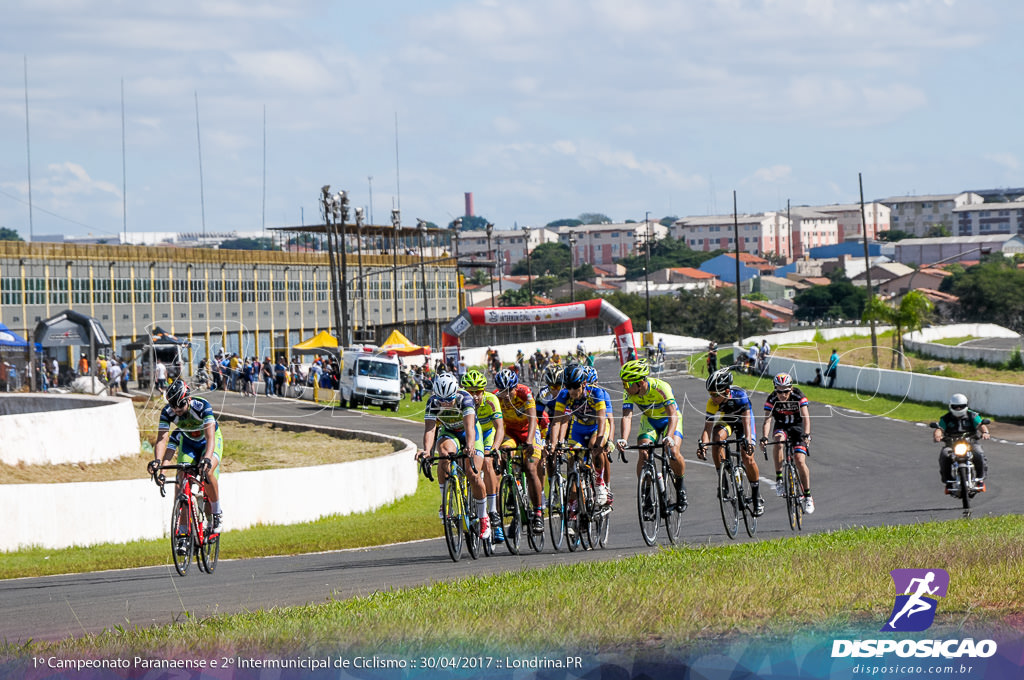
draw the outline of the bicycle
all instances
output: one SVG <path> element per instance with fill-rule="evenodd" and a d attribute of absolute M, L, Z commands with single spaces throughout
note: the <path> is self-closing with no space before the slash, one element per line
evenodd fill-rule
<path fill-rule="evenodd" d="M 782 471 L 783 496 L 786 502 L 788 519 L 792 530 L 802 530 L 802 523 L 804 511 L 803 500 L 805 495 L 804 486 L 797 469 L 795 461 L 794 442 L 788 436 L 783 442 L 784 448 L 784 455 Z M 767 439 L 761 439 L 762 450 L 767 460 Z"/>
<path fill-rule="evenodd" d="M 196 463 L 184 464 L 160 465 L 151 474 L 162 496 L 166 495 L 165 487 L 166 477 L 159 470 L 181 470 L 184 474 L 172 509 L 171 520 L 171 550 L 176 571 L 181 576 L 186 576 L 194 554 L 200 570 L 212 575 L 216 568 L 219 557 L 219 532 L 207 534 L 205 530 L 209 526 L 208 519 L 212 519 L 204 481 Z"/>
<path fill-rule="evenodd" d="M 505 534 L 505 543 L 510 553 L 518 555 L 524 526 L 526 532 L 529 546 L 536 552 L 542 552 L 544 545 L 544 534 L 534 534 L 531 527 L 532 505 L 527 492 L 528 486 L 521 459 L 513 454 L 520 452 L 521 447 L 510 448 L 501 446 L 500 453 L 486 454 L 496 459 L 496 469 L 501 475 L 498 498 L 498 506 L 501 525 Z"/>
<path fill-rule="evenodd" d="M 587 551 L 597 546 L 606 547 L 610 529 L 610 519 L 611 507 L 607 505 L 598 506 L 596 502 L 596 481 L 594 469 L 590 460 L 590 450 L 578 447 L 569 449 L 559 445 L 571 454 L 566 483 L 566 497 L 568 501 L 565 532 L 570 553 L 580 547 Z"/>
<path fill-rule="evenodd" d="M 549 453 L 548 470 L 548 493 L 547 500 L 549 529 L 552 547 L 556 553 L 560 550 L 565 539 L 566 517 L 565 509 L 566 479 L 562 472 L 563 467 L 567 464 L 568 460 L 565 454 L 567 449 L 563 447 L 556 447 Z"/>
<path fill-rule="evenodd" d="M 479 535 L 480 520 L 471 497 L 467 476 L 459 463 L 462 459 L 469 458 L 466 453 L 461 452 L 453 455 L 428 456 L 422 459 L 420 465 L 424 475 L 430 482 L 434 481 L 430 468 L 433 462 L 446 459 L 451 462 L 442 500 L 442 509 L 445 538 L 449 555 L 455 563 L 461 559 L 464 544 L 471 558 L 477 560 L 482 542 L 484 555 L 492 555 L 493 545 L 491 539 L 482 540 Z M 475 472 L 475 465 L 470 457 L 470 462 Z"/>
<path fill-rule="evenodd" d="M 650 442 L 624 448 L 628 450 L 646 451 L 647 455 L 638 479 L 638 513 L 641 531 L 646 544 L 650 546 L 656 545 L 660 525 L 663 520 L 670 543 L 674 544 L 679 543 L 682 513 L 677 510 L 678 498 L 676 488 L 677 477 L 669 463 L 671 459 L 671 449 L 668 444 L 660 445 Z"/>
<path fill-rule="evenodd" d="M 725 449 L 718 472 L 718 493 L 723 524 L 730 539 L 735 539 L 738 532 L 739 521 L 742 516 L 747 535 L 753 538 L 756 532 L 757 518 L 754 514 L 752 491 L 744 468 L 740 459 L 739 447 L 746 441 L 738 437 L 719 442 L 706 444 L 702 443 L 698 446 L 698 455 L 703 458 L 707 446 L 719 444 Z"/>

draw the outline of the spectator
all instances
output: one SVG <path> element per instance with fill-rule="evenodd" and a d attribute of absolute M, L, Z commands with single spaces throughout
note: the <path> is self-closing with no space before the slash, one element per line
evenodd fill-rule
<path fill-rule="evenodd" d="M 285 397 L 285 386 L 287 378 L 287 373 L 288 369 L 283 355 L 279 354 L 274 369 L 274 391 L 276 396 L 281 397 Z"/>
<path fill-rule="evenodd" d="M 832 388 L 836 379 L 837 369 L 840 361 L 836 349 L 833 347 L 825 373 L 825 375 L 828 380 L 827 387 Z"/>
<path fill-rule="evenodd" d="M 51 365 L 51 384 L 58 387 L 60 373 L 59 364 L 56 358 L 53 358 Z"/>
<path fill-rule="evenodd" d="M 121 387 L 122 391 L 126 393 L 128 392 L 128 386 L 129 374 L 128 365 L 126 361 L 122 358 L 120 361 L 121 374 L 121 378 L 122 382 Z"/>
<path fill-rule="evenodd" d="M 119 364 L 116 360 L 111 360 L 108 364 L 107 374 L 108 382 L 108 391 L 111 396 L 117 396 L 119 387 L 121 380 L 121 368 Z"/>
<path fill-rule="evenodd" d="M 819 367 L 815 367 L 815 377 L 807 385 L 814 386 L 822 386 L 823 382 L 822 369 Z"/>
<path fill-rule="evenodd" d="M 457 368 L 458 376 L 460 380 L 466 373 L 468 369 L 466 361 L 464 355 L 460 355 Z M 495 360 L 497 356 L 497 352 L 495 352 Z"/>
<path fill-rule="evenodd" d="M 274 365 L 271 361 L 270 357 L 266 356 L 261 366 L 261 373 L 260 373 L 264 386 L 265 396 L 269 397 L 273 397 L 275 392 L 274 387 Z"/>
<path fill-rule="evenodd" d="M 80 359 L 78 363 L 78 376 L 84 376 L 88 375 L 89 371 L 89 363 L 85 353 L 81 353 Z"/>
<path fill-rule="evenodd" d="M 167 372 L 166 366 L 161 361 L 157 361 L 153 370 L 154 378 L 154 387 L 162 392 L 166 388 Z"/>
<path fill-rule="evenodd" d="M 718 363 L 717 356 L 717 344 L 714 342 L 710 342 L 708 348 L 706 360 L 708 372 L 709 376 L 717 370 Z"/>

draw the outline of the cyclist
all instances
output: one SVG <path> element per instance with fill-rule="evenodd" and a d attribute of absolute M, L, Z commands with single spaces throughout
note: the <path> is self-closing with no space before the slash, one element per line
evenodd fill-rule
<path fill-rule="evenodd" d="M 502 446 L 521 446 L 523 467 L 526 473 L 528 490 L 534 509 L 531 527 L 534 534 L 542 534 L 544 529 L 543 512 L 545 508 L 543 490 L 543 471 L 539 463 L 542 452 L 542 443 L 538 422 L 536 405 L 531 389 L 524 384 L 520 384 L 516 372 L 506 368 L 500 371 L 495 377 L 496 392 L 505 426 L 506 438 Z"/>
<path fill-rule="evenodd" d="M 607 390 L 602 390 L 605 398 L 605 411 L 607 419 L 606 428 L 608 441 L 604 453 L 606 464 L 604 468 L 604 480 L 606 487 L 610 489 L 611 465 L 610 466 L 612 449 L 613 445 L 611 439 L 614 433 L 614 429 L 613 414 L 614 412 L 610 395 Z M 592 366 L 583 365 L 585 385 L 597 387 L 599 377 L 596 368 Z M 612 496 L 609 490 L 609 498 Z"/>
<path fill-rule="evenodd" d="M 980 415 L 976 412 L 968 409 L 968 399 L 964 394 L 956 393 L 951 396 L 948 405 L 948 412 L 942 415 L 938 422 L 939 427 L 933 431 L 933 441 L 940 442 L 944 439 L 963 434 L 989 440 L 990 436 L 987 425 L 983 424 Z M 984 478 L 986 473 L 985 456 L 979 441 L 972 443 L 973 459 L 976 476 L 976 489 L 982 492 L 985 488 Z M 958 482 L 952 478 L 952 451 L 947 445 L 940 450 L 939 463 L 942 482 L 950 489 Z"/>
<path fill-rule="evenodd" d="M 764 500 L 760 497 L 758 468 L 753 456 L 755 430 L 754 419 L 750 401 L 746 393 L 743 389 L 732 386 L 733 378 L 729 368 L 722 368 L 711 374 L 707 379 L 705 384 L 709 397 L 706 407 L 705 425 L 698 446 L 697 455 L 699 459 L 706 460 L 706 445 L 713 441 L 712 449 L 713 459 L 717 471 L 721 466 L 724 450 L 720 442 L 726 440 L 735 431 L 742 436 L 741 453 L 742 463 L 751 485 L 753 508 L 753 516 L 760 517 L 764 510 Z"/>
<path fill-rule="evenodd" d="M 783 496 L 785 492 L 784 483 L 782 478 L 783 442 L 787 440 L 794 442 L 794 454 L 796 466 L 804 488 L 803 508 L 806 513 L 813 514 L 815 507 L 810 490 L 809 469 L 805 458 L 810 454 L 807 445 L 811 438 L 811 423 L 806 396 L 793 383 L 793 378 L 787 373 L 783 372 L 774 376 L 773 381 L 774 391 L 768 395 L 764 405 L 765 413 L 761 443 L 765 444 L 774 439 L 774 458 L 776 477 L 775 488 L 777 496 Z"/>
<path fill-rule="evenodd" d="M 504 442 L 504 430 L 503 417 L 500 404 L 495 394 L 486 391 L 487 382 L 486 375 L 473 368 L 467 372 L 460 381 L 461 386 L 473 399 L 476 409 L 476 418 L 481 430 L 484 452 L 490 454 L 495 442 Z M 503 542 L 504 536 L 497 508 L 498 478 L 497 474 L 485 474 L 483 479 L 486 490 L 487 509 L 494 536 L 494 542 Z M 491 466 L 485 462 L 485 468 Z"/>
<path fill-rule="evenodd" d="M 688 505 L 684 482 L 685 462 L 680 450 L 683 439 L 681 419 L 671 386 L 665 381 L 650 377 L 650 366 L 646 360 L 640 359 L 625 363 L 619 371 L 625 394 L 623 398 L 620 426 L 620 438 L 615 442 L 621 451 L 627 446 L 631 429 L 634 404 L 642 413 L 640 428 L 637 437 L 637 444 L 648 443 L 668 444 L 671 449 L 670 467 L 676 475 L 677 511 L 684 512 Z M 648 453 L 640 450 L 636 468 L 638 480 Z"/>
<path fill-rule="evenodd" d="M 485 540 L 491 536 L 489 516 L 486 511 L 486 490 L 483 478 L 489 466 L 484 466 L 482 433 L 476 419 L 475 404 L 469 393 L 460 389 L 456 377 L 449 373 L 443 373 L 434 378 L 432 394 L 425 405 L 423 447 L 416 454 L 417 461 L 426 458 L 436 443 L 438 451 L 445 456 L 454 456 L 461 450 L 472 455 L 472 467 L 469 457 L 463 459 L 462 464 L 477 506 L 477 514 L 480 519 L 480 537 Z M 438 467 L 438 482 L 443 500 L 450 462 L 447 458 L 441 458 Z"/>
<path fill-rule="evenodd" d="M 189 386 L 179 378 L 168 387 L 165 393 L 167 404 L 160 412 L 157 438 L 154 448 L 154 459 L 146 466 L 150 474 L 155 474 L 160 465 L 165 465 L 176 454 L 179 465 L 197 463 L 206 482 L 206 495 L 210 502 L 212 515 L 209 534 L 219 534 L 223 520 L 218 484 L 223 447 L 222 433 L 216 420 L 212 406 L 207 400 L 192 396 Z M 185 554 L 187 537 L 181 537 L 176 548 L 178 554 Z M 176 496 L 180 491 L 183 472 L 179 470 L 176 479 Z M 176 425 L 177 429 L 172 434 L 171 425 Z M 182 532 L 188 531 L 180 526 Z"/>
<path fill-rule="evenodd" d="M 551 441 L 548 436 L 551 429 L 549 421 L 553 420 L 555 401 L 563 388 L 562 383 L 564 369 L 560 366 L 551 365 L 544 370 L 543 379 L 545 386 L 536 397 L 536 403 L 539 420 L 542 426 L 542 434 L 549 446 Z"/>
<path fill-rule="evenodd" d="M 586 372 L 583 366 L 575 365 L 565 370 L 563 377 L 564 388 L 556 399 L 555 410 L 556 421 L 551 426 L 553 434 L 548 436 L 550 441 L 560 442 L 567 439 L 571 445 L 581 445 L 590 449 L 597 477 L 597 487 L 595 491 L 595 501 L 599 504 L 611 504 L 611 496 L 606 483 L 607 458 L 606 449 L 609 436 L 608 420 L 606 410 L 607 393 L 603 388 L 586 385 Z"/>

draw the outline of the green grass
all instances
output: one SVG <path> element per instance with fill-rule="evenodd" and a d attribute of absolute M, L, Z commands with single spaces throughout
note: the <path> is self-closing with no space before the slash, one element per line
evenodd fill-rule
<path fill-rule="evenodd" d="M 932 343 L 952 346 L 956 346 L 968 341 L 980 339 L 974 336 L 960 336 L 962 337 L 942 338 L 927 341 Z"/>
<path fill-rule="evenodd" d="M 143 629 L 121 629 L 58 643 L 31 643 L 6 651 L 8 655 L 97 654 L 109 655 L 150 654 L 155 650 L 273 654 L 338 648 L 383 650 L 396 655 L 439 649 L 485 655 L 490 650 L 610 649 L 647 652 L 738 636 L 787 635 L 816 628 L 876 630 L 892 607 L 894 592 L 888 571 L 909 566 L 939 567 L 950 572 L 950 590 L 942 601 L 937 628 L 980 624 L 1005 629 L 1019 628 L 1019 612 L 1024 590 L 1019 567 L 1024 556 L 1024 523 L 1019 515 L 892 527 L 861 528 L 746 544 L 665 549 L 610 562 L 577 562 L 541 569 L 519 569 L 491 577 L 468 577 L 405 590 L 388 590 L 349 600 L 185 621 L 175 625 Z"/>
<path fill-rule="evenodd" d="M 435 517 L 440 498 L 437 485 L 421 478 L 416 493 L 375 511 L 346 516 L 334 516 L 311 522 L 284 526 L 264 525 L 242 530 L 230 530 L 223 534 L 220 557 L 227 559 L 293 554 L 376 545 L 439 536 L 443 529 Z M 93 571 L 166 564 L 170 563 L 170 539 L 136 541 L 124 544 L 104 544 L 95 546 L 52 549 L 38 547 L 3 553 L 0 562 L 0 578 L 10 578 Z M 171 506 L 169 502 L 166 510 L 169 518 Z M 380 531 L 382 526 L 389 527 L 387 532 Z"/>

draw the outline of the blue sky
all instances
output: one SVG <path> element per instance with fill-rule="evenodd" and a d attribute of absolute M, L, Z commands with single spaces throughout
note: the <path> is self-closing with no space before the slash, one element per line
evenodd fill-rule
<path fill-rule="evenodd" d="M 856 202 L 858 173 L 863 173 L 866 199 L 1023 185 L 1024 51 L 1019 38 L 1024 2 L 782 0 L 590 1 L 571 0 L 354 2 L 206 0 L 148 1 L 7 0 L 0 26 L 0 224 L 29 236 L 25 85 L 26 58 L 34 234 L 109 235 L 122 231 L 125 202 L 128 231 L 201 231 L 220 231 L 318 223 L 320 186 L 349 190 L 353 205 L 371 205 L 374 223 L 389 223 L 389 210 L 400 201 L 404 225 L 421 218 L 443 224 L 464 213 L 464 192 L 474 192 L 475 211 L 502 229 L 598 212 L 619 220 L 731 212 L 734 189 L 742 212 L 773 210 L 786 205 Z M 122 173 L 121 80 L 124 84 L 126 172 Z M 197 96 L 202 153 L 202 193 L 196 123 Z M 266 191 L 264 215 L 264 114 L 266 118 Z M 396 116 L 400 189 L 396 180 Z"/>

